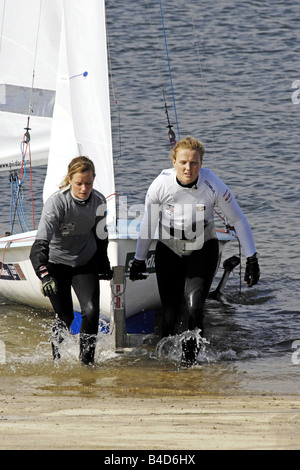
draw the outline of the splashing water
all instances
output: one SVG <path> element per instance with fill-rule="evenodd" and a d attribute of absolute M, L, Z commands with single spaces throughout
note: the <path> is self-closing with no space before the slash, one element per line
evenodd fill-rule
<path fill-rule="evenodd" d="M 210 342 L 204 338 L 200 336 L 201 330 L 196 328 L 195 330 L 190 331 L 186 331 L 180 334 L 163 338 L 157 343 L 156 348 L 155 354 L 158 359 L 163 359 L 180 364 L 182 360 L 184 344 L 190 340 L 195 340 L 195 347 L 198 352 L 196 360 L 197 363 L 203 361 L 206 356 L 206 346 Z"/>

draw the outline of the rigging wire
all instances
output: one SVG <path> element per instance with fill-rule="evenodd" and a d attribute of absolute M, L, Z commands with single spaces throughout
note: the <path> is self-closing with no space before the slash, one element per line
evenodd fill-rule
<path fill-rule="evenodd" d="M 42 5 L 43 0 L 40 0 L 39 9 L 37 30 L 36 37 L 34 55 L 31 86 L 26 127 L 24 128 L 25 132 L 23 136 L 23 139 L 20 144 L 20 148 L 22 159 L 21 168 L 18 177 L 14 174 L 10 175 L 11 187 L 11 232 L 15 232 L 14 228 L 16 217 L 23 232 L 22 220 L 27 230 L 29 230 L 29 227 L 26 218 L 21 195 L 22 186 L 25 180 L 27 173 L 26 155 L 28 151 L 29 159 L 30 181 L 33 229 L 35 229 L 34 207 L 33 194 L 32 167 L 31 163 L 30 134 L 30 117 L 33 112 L 33 98 L 35 79 L 35 73 L 39 38 L 41 21 Z M 12 216 L 12 209 L 14 205 L 14 212 Z"/>
<path fill-rule="evenodd" d="M 33 107 L 32 102 L 34 86 L 35 78 L 35 73 L 37 54 L 38 44 L 40 29 L 41 20 L 42 4 L 43 0 L 40 0 L 39 15 L 37 28 L 37 32 L 35 44 L 34 59 L 33 66 L 32 79 L 31 90 L 29 106 L 29 114 L 34 112 L 33 111 Z M 28 124 L 29 126 L 29 121 Z"/>
<path fill-rule="evenodd" d="M 2 17 L 1 26 L 0 44 L 0 54 L 1 52 L 3 36 L 4 21 L 5 11 L 6 4 L 6 0 L 4 0 L 3 7 Z"/>
<path fill-rule="evenodd" d="M 24 178 L 23 179 L 24 181 L 26 174 L 26 163 L 25 159 L 28 151 L 29 160 L 30 176 L 30 191 L 31 197 L 32 215 L 33 229 L 35 229 L 35 217 L 34 213 L 33 192 L 33 183 L 32 170 L 31 157 L 30 136 L 29 132 L 30 128 L 27 127 L 24 136 L 23 140 L 21 143 L 21 148 L 22 158 L 24 162 L 25 174 Z M 28 126 L 29 124 L 29 117 L 28 119 Z"/>
<path fill-rule="evenodd" d="M 203 93 L 209 125 L 209 129 L 210 133 L 213 150 L 213 154 L 216 167 L 217 167 L 216 162 L 217 164 L 215 149 L 214 140 L 214 136 L 212 128 L 212 124 L 207 103 L 207 98 L 205 84 L 204 76 L 201 64 L 199 46 L 197 38 L 196 31 L 192 9 L 191 0 L 189 0 L 189 4 L 190 12 L 192 20 L 193 27 L 194 37 L 196 48 L 197 56 L 201 79 Z M 162 4 L 162 0 L 159 0 L 161 17 L 164 38 L 169 72 L 170 81 L 172 93 L 173 103 L 178 133 L 179 139 L 180 137 L 179 128 L 175 101 L 171 70 L 170 65 L 167 42 L 166 34 L 165 30 L 163 13 Z M 220 214 L 216 211 L 214 211 L 224 222 L 226 233 L 233 229 L 234 231 L 234 227 L 230 227 Z M 241 265 L 240 267 L 240 292 L 241 290 Z M 240 251 L 240 242 L 237 236 L 235 235 L 238 241 Z M 167 113 L 167 106 L 166 111 Z"/>
<path fill-rule="evenodd" d="M 200 56 L 200 51 L 197 36 L 192 8 L 192 0 L 188 0 L 189 8 L 192 21 L 197 57 L 200 74 L 205 105 L 206 109 L 207 117 L 209 125 L 209 130 L 212 144 L 213 152 L 213 156 L 214 164 L 216 168 L 216 173 L 219 173 L 218 162 L 216 157 L 215 146 L 215 142 L 213 129 L 212 122 L 209 110 L 204 77 Z M 241 251 L 241 244 L 233 226 L 230 226 L 224 218 L 214 209 L 214 213 L 222 220 L 225 226 L 225 232 L 229 233 L 230 231 L 236 238 L 238 243 L 239 255 L 240 260 L 242 260 Z M 242 262 L 240 262 L 239 267 L 239 295 L 242 291 Z"/>
<path fill-rule="evenodd" d="M 32 103 L 34 87 L 35 79 L 35 74 L 37 55 L 38 45 L 40 33 L 41 19 L 43 0 L 40 0 L 38 21 L 36 37 L 33 67 L 32 78 L 31 90 L 29 106 L 29 114 L 27 120 L 27 127 L 24 128 L 26 132 L 25 133 L 23 139 L 22 146 L 21 150 L 24 164 L 24 168 L 26 168 L 26 164 L 25 157 L 28 149 L 29 158 L 30 172 L 31 201 L 32 209 L 32 214 L 33 228 L 35 229 L 34 205 L 33 194 L 32 168 L 31 161 L 31 154 L 30 141 L 31 139 L 29 131 L 32 129 L 29 127 L 30 121 L 30 113 L 34 113 L 33 107 L 33 103 Z M 84 72 L 85 77 L 87 72 Z"/>
<path fill-rule="evenodd" d="M 122 145 L 121 124 L 121 114 L 120 110 L 115 93 L 113 81 L 113 77 L 111 59 L 110 45 L 108 31 L 107 32 L 107 42 L 108 58 L 108 62 L 110 78 L 110 82 L 114 103 L 116 107 L 118 115 L 118 123 L 119 143 L 119 155 L 114 162 L 114 167 L 116 166 L 122 155 Z"/>
<path fill-rule="evenodd" d="M 172 95 L 173 104 L 177 129 L 178 137 L 180 140 L 180 134 L 178 120 L 177 114 L 176 107 L 174 92 L 172 78 L 170 63 L 168 50 L 167 41 L 164 23 L 164 18 L 163 13 L 162 2 L 163 1 L 159 0 L 161 17 L 163 32 L 164 40 L 165 44 L 166 54 L 168 66 L 170 82 Z"/>
<path fill-rule="evenodd" d="M 201 63 L 200 55 L 199 42 L 198 42 L 196 30 L 192 8 L 192 0 L 188 0 L 189 8 L 192 21 L 194 35 L 194 39 L 196 48 L 197 57 L 201 80 L 202 88 L 206 109 L 207 117 L 209 125 L 209 129 L 213 150 L 213 154 L 214 162 L 218 173 L 218 168 L 215 149 L 215 142 L 212 123 L 209 111 L 206 90 L 204 75 Z M 223 222 L 227 231 L 234 228 L 229 226 L 224 218 L 215 210 L 214 211 Z"/>
<path fill-rule="evenodd" d="M 30 147 L 29 120 L 29 116 L 28 118 L 27 125 L 22 142 L 20 144 L 20 149 L 22 157 L 22 161 L 20 171 L 18 176 L 15 172 L 11 172 L 10 176 L 11 190 L 11 206 L 10 217 L 11 233 L 16 233 L 15 229 L 14 229 L 16 218 L 17 217 L 21 230 L 24 231 L 23 224 L 25 225 L 26 230 L 29 230 L 29 226 L 27 222 L 24 208 L 23 203 L 23 195 L 22 186 L 26 178 L 27 173 L 26 156 L 28 151 L 29 157 L 31 198 L 32 212 L 33 229 L 35 229 L 34 207 L 33 200 L 33 187 L 32 176 L 31 153 Z"/>
<path fill-rule="evenodd" d="M 202 88 L 203 95 L 206 108 L 207 117 L 209 125 L 209 129 L 213 150 L 213 155 L 214 161 L 216 168 L 218 168 L 215 150 L 215 142 L 212 123 L 209 111 L 206 90 L 204 75 L 201 63 L 200 54 L 199 43 L 197 37 L 197 35 L 192 8 L 192 4 L 191 0 L 188 0 L 191 18 L 192 20 L 193 29 L 195 45 L 196 49 L 198 64 L 200 73 Z"/>
<path fill-rule="evenodd" d="M 168 125 L 167 124 L 168 132 L 168 136 L 171 148 L 175 147 L 176 141 L 176 136 L 172 128 L 173 127 L 170 122 L 167 103 L 166 95 L 163 83 L 159 57 L 158 51 L 158 47 L 151 18 L 151 14 L 149 6 L 148 0 L 147 1 L 147 8 L 150 26 L 151 26 L 152 36 L 157 59 L 160 82 L 164 103 L 166 116 Z"/>

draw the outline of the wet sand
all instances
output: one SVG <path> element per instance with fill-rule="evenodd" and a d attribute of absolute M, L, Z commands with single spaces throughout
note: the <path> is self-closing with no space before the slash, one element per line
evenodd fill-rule
<path fill-rule="evenodd" d="M 271 449 L 300 449 L 300 397 L 273 395 L 218 396 L 178 397 L 174 396 L 150 398 L 132 396 L 118 397 L 109 394 L 99 397 L 88 397 L 24 395 L 17 391 L 13 394 L 0 397 L 0 449 L 20 450 L 24 449 L 49 450 L 61 449 L 70 450 L 76 449 L 97 450 L 193 450 L 240 449 L 244 450 Z"/>

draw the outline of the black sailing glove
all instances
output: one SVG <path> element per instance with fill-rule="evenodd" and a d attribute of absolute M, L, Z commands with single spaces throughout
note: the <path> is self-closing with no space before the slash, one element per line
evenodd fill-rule
<path fill-rule="evenodd" d="M 109 268 L 104 270 L 100 270 L 102 271 L 98 275 L 99 280 L 111 280 L 113 276 L 113 272 L 112 269 Z"/>
<path fill-rule="evenodd" d="M 41 281 L 40 285 L 41 291 L 43 295 L 49 297 L 52 295 L 57 293 L 57 283 L 55 279 L 50 275 L 46 266 L 42 266 L 38 269 L 37 274 Z"/>
<path fill-rule="evenodd" d="M 130 270 L 130 274 L 129 276 L 130 280 L 134 281 L 138 280 L 142 280 L 147 278 L 148 277 L 142 273 L 145 273 L 146 271 L 146 265 L 145 260 L 136 260 L 134 257 Z"/>
<path fill-rule="evenodd" d="M 260 270 L 257 255 L 256 253 L 252 256 L 247 258 L 246 263 L 246 268 L 245 272 L 244 281 L 247 283 L 248 287 L 251 287 L 257 283 L 260 277 Z"/>
<path fill-rule="evenodd" d="M 110 263 L 108 257 L 98 261 L 98 276 L 99 280 L 111 280 L 113 277 L 113 271 L 111 268 Z"/>

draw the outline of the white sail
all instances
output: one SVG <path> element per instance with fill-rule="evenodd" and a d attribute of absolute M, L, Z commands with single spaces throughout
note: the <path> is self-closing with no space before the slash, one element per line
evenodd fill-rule
<path fill-rule="evenodd" d="M 55 94 L 60 33 L 61 13 L 60 0 L 51 0 L 51 2 L 44 2 L 40 0 L 0 0 L 0 142 L 0 170 L 20 167 L 22 160 L 20 146 L 27 124 L 27 117 L 30 116 L 32 165 L 46 162 L 49 149 L 49 142 Z"/>
<path fill-rule="evenodd" d="M 56 99 L 53 121 L 51 141 L 47 175 L 44 190 L 44 200 L 57 189 L 59 184 L 65 175 L 68 164 L 73 157 L 79 155 L 88 155 L 93 161 L 96 168 L 96 177 L 94 187 L 100 191 L 107 197 L 115 192 L 112 149 L 107 54 L 106 45 L 105 12 L 104 0 L 88 0 L 84 3 L 80 0 L 63 0 L 63 24 L 61 35 L 60 55 Z M 115 202 L 113 198 L 108 201 L 109 221 L 115 221 Z"/>
<path fill-rule="evenodd" d="M 48 163 L 47 175 L 44 188 L 44 200 L 56 191 L 67 171 L 67 165 L 74 156 L 87 155 L 94 161 L 96 169 L 95 187 L 107 197 L 115 192 L 112 150 L 111 129 L 104 0 L 53 0 L 49 1 L 37 0 L 12 0 L 6 1 L 0 0 L 0 13 L 2 20 L 0 50 L 0 169 L 20 168 L 22 161 L 20 146 L 29 115 L 32 165 L 43 163 Z M 113 197 L 108 201 L 109 221 L 115 221 L 115 201 Z"/>
<path fill-rule="evenodd" d="M 43 197 L 44 203 L 49 196 L 59 189 L 59 186 L 67 172 L 67 167 L 72 158 L 79 155 L 79 151 L 75 136 L 72 115 L 69 80 L 69 74 L 67 62 L 66 41 L 64 19 L 63 17 L 61 32 L 60 48 L 56 90 L 56 95 L 52 123 L 50 145 L 47 168 L 47 172 L 44 184 Z"/>

